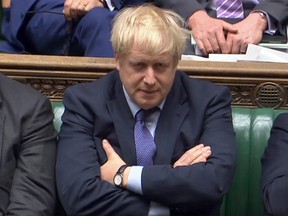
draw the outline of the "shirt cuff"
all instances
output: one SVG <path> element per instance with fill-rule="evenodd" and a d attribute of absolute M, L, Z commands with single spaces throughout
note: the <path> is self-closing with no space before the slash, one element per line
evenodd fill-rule
<path fill-rule="evenodd" d="M 251 13 L 260 12 L 264 13 L 266 16 L 268 24 L 267 29 L 266 31 L 265 29 L 265 33 L 272 35 L 274 35 L 278 29 L 277 28 L 273 21 L 273 17 L 272 19 L 265 11 L 259 10 L 254 10 L 256 11 L 252 11 Z"/>
<path fill-rule="evenodd" d="M 116 8 L 115 7 L 114 4 L 110 1 L 112 0 L 103 0 L 106 2 L 107 6 L 111 12 L 112 11 Z"/>
<path fill-rule="evenodd" d="M 142 195 L 143 193 L 142 189 L 141 178 L 143 167 L 144 166 L 132 166 L 130 172 L 128 176 L 127 189 L 135 193 Z"/>

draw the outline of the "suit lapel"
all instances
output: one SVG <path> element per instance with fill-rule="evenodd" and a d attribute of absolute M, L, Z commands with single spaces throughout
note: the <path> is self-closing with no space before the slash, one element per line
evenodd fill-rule
<path fill-rule="evenodd" d="M 134 118 L 129 107 L 123 92 L 122 85 L 119 80 L 115 88 L 115 99 L 108 101 L 107 104 L 112 120 L 114 124 L 116 133 L 118 138 L 121 151 L 121 156 L 126 163 L 130 165 L 134 165 L 137 164 L 136 157 L 136 151 L 134 141 L 134 136 L 133 132 L 134 126 Z"/>
<path fill-rule="evenodd" d="M 181 84 L 179 79 L 174 81 L 174 85 L 169 94 L 167 98 L 159 119 L 156 130 L 155 135 L 155 141 L 157 148 L 157 152 L 154 159 L 154 164 L 158 165 L 163 164 L 170 164 L 174 149 L 177 139 L 180 127 L 181 127 L 182 123 L 187 115 L 189 110 L 188 104 L 186 102 L 186 95 L 184 90 Z"/>

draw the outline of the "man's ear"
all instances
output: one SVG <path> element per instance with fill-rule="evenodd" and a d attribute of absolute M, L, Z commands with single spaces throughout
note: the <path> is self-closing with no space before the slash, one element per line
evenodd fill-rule
<path fill-rule="evenodd" d="M 120 61 L 118 53 L 115 53 L 115 61 L 117 70 L 119 71 L 120 67 Z"/>

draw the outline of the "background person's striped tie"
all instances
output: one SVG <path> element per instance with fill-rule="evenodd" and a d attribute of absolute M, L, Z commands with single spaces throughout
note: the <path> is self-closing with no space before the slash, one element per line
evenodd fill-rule
<path fill-rule="evenodd" d="M 218 0 L 216 6 L 217 18 L 243 18 L 244 14 L 242 0 Z"/>

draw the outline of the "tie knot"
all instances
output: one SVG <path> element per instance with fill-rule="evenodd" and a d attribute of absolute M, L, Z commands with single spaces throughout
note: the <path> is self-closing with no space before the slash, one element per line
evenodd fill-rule
<path fill-rule="evenodd" d="M 145 122 L 146 117 L 152 114 L 158 110 L 159 108 L 157 107 L 155 107 L 147 110 L 141 109 L 136 113 L 135 118 L 136 122 L 138 121 Z"/>

